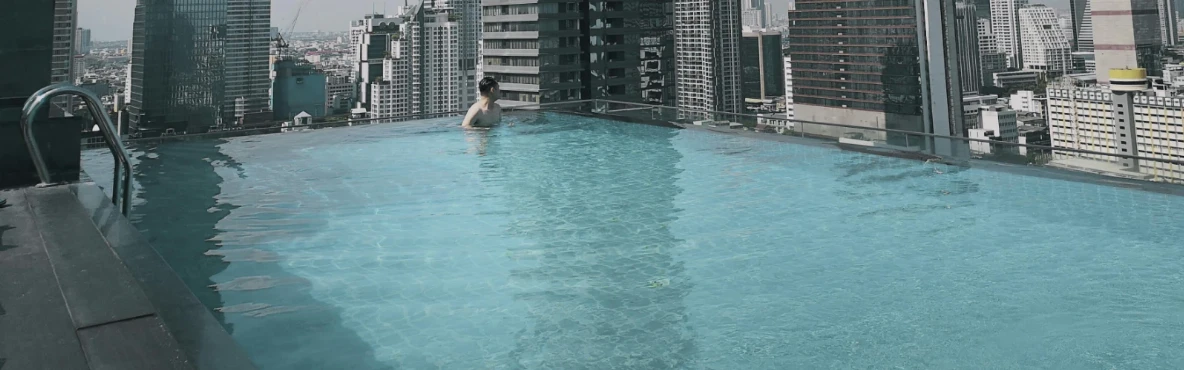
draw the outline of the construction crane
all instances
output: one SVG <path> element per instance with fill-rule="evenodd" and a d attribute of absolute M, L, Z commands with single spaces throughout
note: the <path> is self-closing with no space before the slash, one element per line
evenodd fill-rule
<path fill-rule="evenodd" d="M 290 44 L 285 40 L 283 35 L 292 33 L 302 10 L 311 0 L 302 0 L 298 6 L 296 12 L 288 26 L 281 31 L 277 31 L 274 41 L 278 56 L 282 57 L 286 56 L 287 49 L 289 48 Z"/>

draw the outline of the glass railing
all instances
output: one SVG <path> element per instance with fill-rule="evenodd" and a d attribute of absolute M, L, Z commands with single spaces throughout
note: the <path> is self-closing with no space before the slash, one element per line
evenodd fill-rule
<path fill-rule="evenodd" d="M 547 110 L 605 115 L 620 119 L 631 119 L 649 123 L 667 123 L 689 128 L 695 128 L 746 135 L 756 138 L 776 138 L 782 140 L 827 144 L 848 150 L 966 166 L 991 164 L 996 167 L 1025 167 L 1030 170 L 1038 168 L 1071 174 L 1087 180 L 1130 180 L 1147 185 L 1155 183 L 1179 185 L 1184 184 L 1184 161 L 1143 155 L 1139 156 L 1049 146 L 1047 127 L 1038 127 L 1015 136 L 1031 135 L 1019 140 L 1009 141 L 944 136 L 910 131 L 804 121 L 771 114 L 765 115 L 695 110 L 617 101 L 596 100 L 549 104 Z"/>
<path fill-rule="evenodd" d="M 968 166 L 975 164 L 1049 169 L 1076 175 L 1088 180 L 1134 180 L 1138 183 L 1184 184 L 1184 161 L 1146 156 L 1136 156 L 1008 141 L 943 136 L 910 131 L 804 121 L 773 114 L 768 115 L 707 111 L 606 100 L 576 100 L 562 102 L 525 104 L 505 107 L 507 115 L 517 111 L 549 111 L 599 115 L 645 123 L 667 124 L 764 138 L 833 145 L 843 149 L 890 156 Z M 329 128 L 388 124 L 440 118 L 464 116 L 465 111 L 364 118 L 319 117 L 302 124 L 288 122 L 241 126 L 234 129 L 203 133 L 127 139 L 129 144 L 242 136 Z M 1047 144 L 1047 128 L 1035 133 L 1033 142 Z M 84 146 L 97 147 L 102 144 L 91 139 L 84 139 Z"/>

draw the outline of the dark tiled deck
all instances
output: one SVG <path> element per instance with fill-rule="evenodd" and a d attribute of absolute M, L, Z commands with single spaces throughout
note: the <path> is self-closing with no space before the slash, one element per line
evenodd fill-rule
<path fill-rule="evenodd" d="M 0 209 L 0 368 L 7 370 L 38 369 L 250 369 L 254 367 L 244 353 L 128 221 L 120 215 L 98 188 L 86 184 L 45 188 L 28 188 L 0 191 L 0 197 L 8 199 L 8 206 Z"/>

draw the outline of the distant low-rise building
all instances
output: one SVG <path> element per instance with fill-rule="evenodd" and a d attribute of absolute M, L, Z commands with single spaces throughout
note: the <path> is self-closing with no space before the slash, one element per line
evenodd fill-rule
<path fill-rule="evenodd" d="M 325 74 L 314 68 L 311 64 L 291 58 L 284 58 L 276 61 L 273 66 L 275 78 L 273 79 L 271 106 L 275 120 L 281 121 L 290 120 L 298 114 L 304 112 L 314 117 L 322 117 L 328 114 L 328 108 L 325 100 L 327 83 Z"/>
<path fill-rule="evenodd" d="M 993 94 L 985 95 L 973 94 L 975 95 L 963 95 L 963 114 L 965 122 L 965 128 L 970 129 L 981 128 L 980 119 L 980 108 L 984 106 L 990 106 L 998 103 L 998 96 Z"/>
<path fill-rule="evenodd" d="M 1017 113 L 1004 105 L 998 104 L 980 107 L 980 128 L 969 129 L 969 138 L 974 139 L 987 140 L 1011 143 L 1019 143 L 1019 133 L 1017 123 Z M 971 141 L 970 148 L 972 153 L 987 154 L 994 154 L 1009 153 L 1018 154 L 1017 146 Z"/>
<path fill-rule="evenodd" d="M 1048 92 L 1048 118 L 1051 145 L 1055 147 L 1140 156 L 1146 158 L 1184 161 L 1184 98 L 1152 96 L 1136 86 L 1132 91 L 1123 91 L 1123 99 L 1118 99 L 1111 90 L 1099 88 L 1050 88 Z M 1180 182 L 1184 182 L 1184 166 L 1151 160 L 1128 160 L 1106 155 L 1087 154 L 1056 150 L 1054 161 L 1066 167 L 1117 176 Z M 1111 79 L 1122 74 L 1110 74 Z M 1131 105 L 1124 103 L 1128 97 Z"/>
<path fill-rule="evenodd" d="M 1021 112 L 1029 112 L 1043 114 L 1044 112 L 1044 97 L 1036 94 L 1032 91 L 1028 90 L 1020 90 L 1010 95 L 1008 102 L 1011 109 Z"/>
<path fill-rule="evenodd" d="M 1037 84 L 1042 79 L 1044 75 L 1042 71 L 1030 70 L 1022 70 L 1018 71 L 996 72 L 993 77 L 994 86 L 1002 88 L 1025 86 L 1031 86 Z"/>

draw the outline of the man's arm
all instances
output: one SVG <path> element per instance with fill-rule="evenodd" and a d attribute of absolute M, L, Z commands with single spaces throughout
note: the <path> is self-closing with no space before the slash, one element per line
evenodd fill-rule
<path fill-rule="evenodd" d="M 464 119 L 462 124 L 462 128 L 473 128 L 472 122 L 475 121 L 477 115 L 479 111 L 478 107 L 474 105 L 467 113 Z"/>

